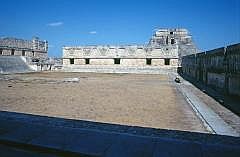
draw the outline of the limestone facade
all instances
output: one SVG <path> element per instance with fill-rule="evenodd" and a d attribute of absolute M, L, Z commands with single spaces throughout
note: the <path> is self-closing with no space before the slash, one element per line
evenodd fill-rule
<path fill-rule="evenodd" d="M 115 46 L 108 46 L 110 45 L 102 46 L 89 46 L 63 47 L 63 66 L 88 65 L 108 65 L 131 66 L 171 66 L 176 67 L 180 65 L 181 60 L 180 58 L 185 55 L 194 54 L 198 51 L 192 40 L 192 37 L 186 29 L 158 29 L 154 34 L 147 45 L 137 45 Z"/>
<path fill-rule="evenodd" d="M 26 40 L 14 38 L 4 38 L 0 39 L 0 56 L 3 55 L 4 55 L 11 56 L 9 55 L 16 56 L 24 56 L 36 58 L 46 58 L 47 56 L 48 47 L 48 43 L 46 40 L 42 41 L 37 37 L 33 37 L 33 39 L 31 40 Z"/>

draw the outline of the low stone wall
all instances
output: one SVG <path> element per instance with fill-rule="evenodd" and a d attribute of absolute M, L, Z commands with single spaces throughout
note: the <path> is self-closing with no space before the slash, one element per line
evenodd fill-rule
<path fill-rule="evenodd" d="M 162 156 L 168 157 L 173 156 L 181 156 L 188 157 L 192 156 L 201 157 L 221 157 L 225 156 L 232 157 L 237 157 L 240 153 L 240 137 L 236 137 L 219 135 L 190 132 L 173 130 L 169 130 L 131 126 L 120 125 L 86 121 L 34 115 L 19 113 L 0 111 L 0 127 L 1 125 L 0 139 L 1 149 L 6 150 L 0 152 L 6 156 L 26 156 L 21 153 L 31 151 L 30 156 L 40 156 L 40 152 L 44 152 L 44 156 L 59 156 L 60 153 L 63 156 L 99 156 L 103 157 L 112 156 L 136 157 L 143 156 L 151 156 L 155 157 Z M 12 152 L 8 150 L 13 150 Z"/>

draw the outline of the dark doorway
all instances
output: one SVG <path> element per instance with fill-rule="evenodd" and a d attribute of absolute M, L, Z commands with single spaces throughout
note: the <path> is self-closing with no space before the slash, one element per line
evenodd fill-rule
<path fill-rule="evenodd" d="M 168 35 L 166 39 L 166 43 L 168 46 Z"/>
<path fill-rule="evenodd" d="M 74 58 L 70 58 L 70 64 L 74 64 Z"/>
<path fill-rule="evenodd" d="M 25 50 L 22 50 L 22 56 L 25 56 Z"/>
<path fill-rule="evenodd" d="M 170 59 L 164 59 L 164 65 L 170 65 Z"/>
<path fill-rule="evenodd" d="M 85 64 L 90 64 L 90 59 L 85 59 Z"/>
<path fill-rule="evenodd" d="M 11 55 L 14 55 L 15 50 L 13 48 L 11 51 Z"/>
<path fill-rule="evenodd" d="M 148 58 L 146 60 L 146 64 L 148 65 L 152 65 L 151 64 L 152 59 Z"/>
<path fill-rule="evenodd" d="M 115 58 L 114 60 L 114 64 L 120 64 L 120 59 L 119 58 Z"/>

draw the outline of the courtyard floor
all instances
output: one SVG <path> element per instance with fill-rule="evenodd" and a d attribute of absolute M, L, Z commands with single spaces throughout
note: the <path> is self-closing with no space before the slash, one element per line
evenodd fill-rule
<path fill-rule="evenodd" d="M 180 130 L 202 132 L 208 132 L 201 121 L 187 102 L 181 93 L 177 89 L 172 80 L 166 75 L 121 74 L 109 74 L 87 73 L 71 73 L 49 72 L 41 73 L 16 74 L 8 75 L 0 75 L 0 110 L 33 114 L 38 115 L 45 115 L 53 117 L 60 117 L 64 118 L 77 119 L 118 124 L 168 129 L 175 130 Z"/>

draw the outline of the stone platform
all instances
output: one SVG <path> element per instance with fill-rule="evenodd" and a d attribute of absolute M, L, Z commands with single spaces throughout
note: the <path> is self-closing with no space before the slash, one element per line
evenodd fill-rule
<path fill-rule="evenodd" d="M 113 66 L 107 65 L 100 65 L 102 66 L 96 65 L 73 65 L 75 66 L 69 65 L 64 65 L 60 71 L 65 72 L 78 72 L 103 73 L 123 73 L 142 74 L 166 74 L 174 72 L 177 72 L 177 67 L 173 67 L 169 66 L 170 67 L 158 66 L 127 66 L 111 65 Z"/>
<path fill-rule="evenodd" d="M 22 73 L 33 72 L 33 69 L 30 68 L 26 62 L 26 59 L 24 57 L 20 56 L 0 56 L 0 74 L 3 73 L 3 74 L 14 73 Z"/>

